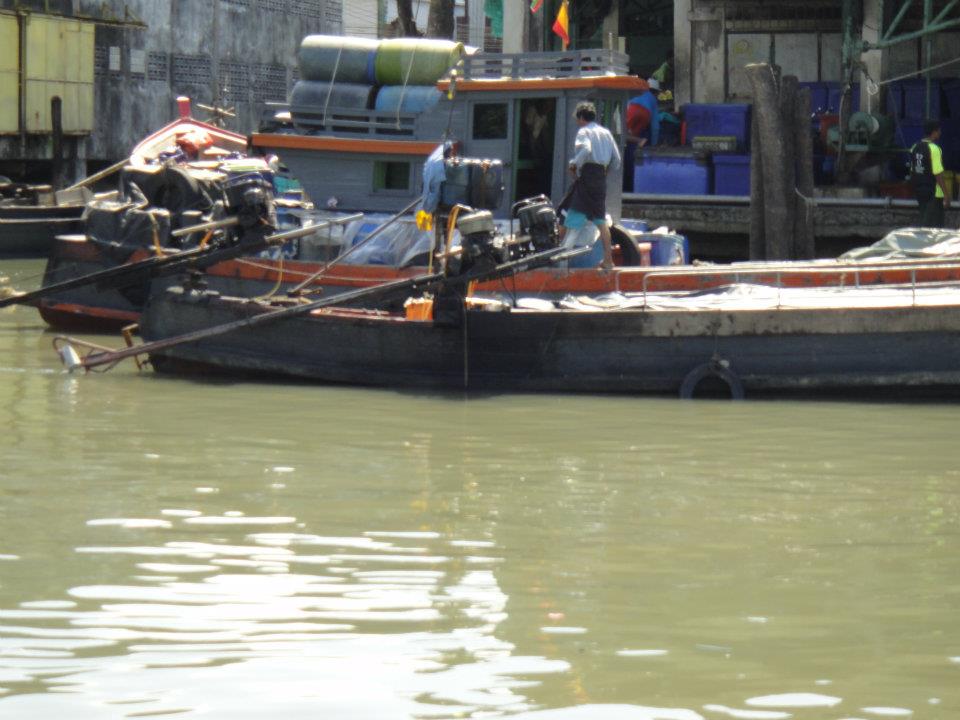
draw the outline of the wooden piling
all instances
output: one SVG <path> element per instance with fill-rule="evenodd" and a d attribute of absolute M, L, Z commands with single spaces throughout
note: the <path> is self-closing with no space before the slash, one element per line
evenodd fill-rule
<path fill-rule="evenodd" d="M 52 155 L 51 184 L 55 190 L 63 187 L 63 138 L 62 115 L 62 101 L 60 97 L 54 96 L 51 100 L 52 146 Z"/>
<path fill-rule="evenodd" d="M 784 132 L 782 173 L 785 192 L 785 205 L 787 234 L 786 241 L 787 259 L 795 259 L 796 244 L 795 231 L 797 211 L 797 172 L 796 168 L 797 156 L 795 123 L 796 111 L 796 99 L 799 88 L 798 78 L 793 75 L 782 76 L 780 86 L 779 105 Z"/>
<path fill-rule="evenodd" d="M 763 177 L 763 211 L 766 260 L 788 259 L 791 247 L 789 239 L 793 231 L 791 217 L 787 210 L 788 190 L 786 183 L 786 174 L 783 170 L 786 153 L 786 135 L 781 110 L 776 78 L 772 67 L 765 63 L 747 65 L 745 69 L 753 90 L 753 112 L 757 115 L 759 147 L 752 150 L 760 153 Z M 788 191 L 793 194 L 795 189 L 791 186 Z"/>

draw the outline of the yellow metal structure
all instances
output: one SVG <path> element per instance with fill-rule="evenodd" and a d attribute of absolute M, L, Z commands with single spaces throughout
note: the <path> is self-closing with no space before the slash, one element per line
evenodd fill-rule
<path fill-rule="evenodd" d="M 47 16 L 31 15 L 25 17 L 25 76 L 24 99 L 26 131 L 30 133 L 47 133 L 52 131 L 51 99 L 58 95 L 62 101 L 62 123 L 64 134 L 84 134 L 92 131 L 94 116 L 94 24 L 86 22 Z"/>
<path fill-rule="evenodd" d="M 19 129 L 19 38 L 17 18 L 12 15 L 0 15 L 0 133 L 16 133 Z"/>

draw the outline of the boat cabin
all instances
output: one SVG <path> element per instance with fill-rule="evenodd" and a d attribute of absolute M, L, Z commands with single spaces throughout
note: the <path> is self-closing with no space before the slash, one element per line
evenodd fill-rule
<path fill-rule="evenodd" d="M 252 144 L 262 152 L 278 154 L 318 208 L 348 211 L 397 212 L 421 195 L 423 164 L 429 154 L 445 139 L 459 143 L 461 157 L 502 160 L 504 194 L 494 216 L 508 218 L 513 202 L 543 193 L 558 203 L 573 180 L 567 170 L 578 126 L 573 116 L 576 104 L 587 99 L 597 105 L 598 121 L 612 131 L 624 152 L 625 112 L 628 99 L 646 89 L 645 80 L 627 74 L 627 55 L 603 49 L 548 53 L 467 55 L 422 98 L 420 112 L 407 112 L 402 97 L 395 110 L 377 110 L 337 107 L 329 102 L 334 95 L 304 100 L 293 95 L 289 108 L 290 123 L 272 132 L 254 134 Z M 617 171 L 608 175 L 608 206 L 614 215 L 619 213 L 623 173 Z"/>

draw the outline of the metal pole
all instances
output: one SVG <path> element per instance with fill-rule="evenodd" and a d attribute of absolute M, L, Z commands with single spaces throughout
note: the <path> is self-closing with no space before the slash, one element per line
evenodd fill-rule
<path fill-rule="evenodd" d="M 882 40 L 887 40 L 897 28 L 899 24 L 908 11 L 911 5 L 913 0 L 904 0 L 903 4 L 888 28 L 882 36 Z"/>
<path fill-rule="evenodd" d="M 956 27 L 960 26 L 960 19 L 956 19 L 932 24 L 919 30 L 894 37 L 882 40 L 876 43 L 863 43 L 863 50 L 880 49 L 884 49 L 904 42 L 938 33 Z"/>

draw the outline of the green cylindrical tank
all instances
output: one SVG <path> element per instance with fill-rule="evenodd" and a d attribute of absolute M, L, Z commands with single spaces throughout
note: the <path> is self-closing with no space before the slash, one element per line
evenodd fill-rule
<path fill-rule="evenodd" d="M 303 40 L 298 51 L 298 62 L 301 78 L 310 81 L 326 81 L 335 80 L 340 83 L 374 84 L 374 67 L 379 41 L 373 39 L 325 35 L 308 35 Z"/>
<path fill-rule="evenodd" d="M 446 40 L 407 38 L 395 38 L 381 41 L 375 59 L 376 81 L 378 85 L 430 85 L 435 83 L 464 56 L 464 47 L 462 43 Z"/>

